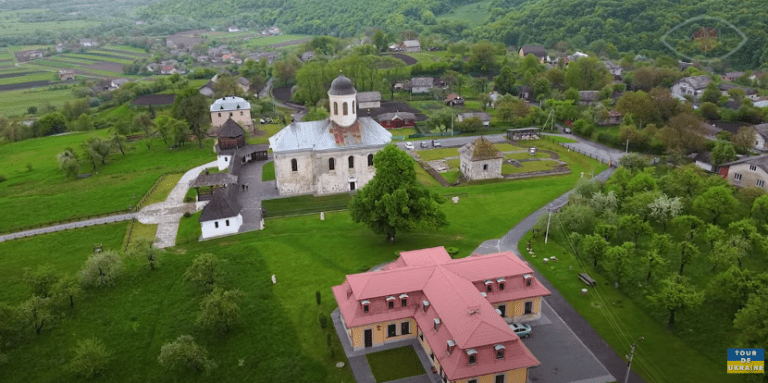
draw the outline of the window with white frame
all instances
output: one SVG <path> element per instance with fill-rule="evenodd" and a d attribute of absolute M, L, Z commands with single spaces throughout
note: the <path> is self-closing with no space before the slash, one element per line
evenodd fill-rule
<path fill-rule="evenodd" d="M 756 165 L 750 165 L 749 168 L 749 170 L 754 171 L 756 171 L 757 167 L 756 169 Z"/>
<path fill-rule="evenodd" d="M 742 175 L 739 173 L 734 173 L 734 180 L 738 182 L 740 182 L 742 179 Z"/>
<path fill-rule="evenodd" d="M 756 182 L 756 186 L 761 187 L 765 187 L 765 181 L 763 180 L 757 180 Z"/>

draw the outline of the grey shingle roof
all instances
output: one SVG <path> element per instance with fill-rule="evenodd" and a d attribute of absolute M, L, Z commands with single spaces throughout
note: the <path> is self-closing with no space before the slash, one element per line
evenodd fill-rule
<path fill-rule="evenodd" d="M 397 112 L 393 113 L 386 113 L 376 116 L 376 120 L 380 122 L 383 121 L 391 121 L 395 119 L 408 120 L 415 120 L 415 114 L 408 112 Z"/>
<path fill-rule="evenodd" d="M 518 51 L 522 51 L 523 55 L 533 54 L 535 56 L 541 58 L 546 56 L 546 51 L 544 47 L 540 45 L 523 45 Z"/>
<path fill-rule="evenodd" d="M 241 136 L 245 135 L 245 132 L 243 128 L 233 120 L 230 117 L 222 126 L 217 133 L 217 137 L 235 138 Z"/>
<path fill-rule="evenodd" d="M 210 112 L 230 111 L 239 110 L 250 110 L 251 108 L 250 103 L 243 99 L 243 98 L 231 96 L 227 96 L 214 101 L 210 108 Z"/>
<path fill-rule="evenodd" d="M 697 76 L 684 78 L 679 82 L 686 82 L 691 85 L 692 89 L 700 90 L 704 89 L 711 81 L 710 77 L 706 75 Z"/>
<path fill-rule="evenodd" d="M 479 118 L 482 121 L 491 121 L 491 115 L 485 112 L 469 112 L 465 113 L 461 113 L 457 115 L 464 119 L 475 117 Z"/>
<path fill-rule="evenodd" d="M 240 212 L 241 208 L 237 201 L 237 197 L 238 187 L 232 185 L 222 188 L 218 188 L 213 191 L 212 199 L 210 201 L 204 208 L 199 219 L 200 222 L 236 217 Z"/>
<path fill-rule="evenodd" d="M 434 80 L 432 77 L 416 77 L 411 80 L 411 86 L 414 87 L 429 87 L 433 86 Z"/>
<path fill-rule="evenodd" d="M 318 151 L 352 147 L 384 146 L 391 141 L 392 134 L 375 121 L 369 117 L 360 117 L 351 128 L 341 128 L 332 123 L 327 119 L 319 121 L 301 122 L 292 123 L 268 139 L 274 153 L 311 150 Z"/>
<path fill-rule="evenodd" d="M 233 184 L 237 183 L 238 177 L 227 173 L 215 173 L 209 174 L 201 173 L 195 180 L 190 183 L 190 188 L 209 186 L 226 185 Z"/>
<path fill-rule="evenodd" d="M 382 98 L 380 92 L 376 91 L 371 91 L 373 92 L 361 92 L 357 93 L 356 97 L 358 104 L 362 102 L 368 102 L 381 101 Z"/>

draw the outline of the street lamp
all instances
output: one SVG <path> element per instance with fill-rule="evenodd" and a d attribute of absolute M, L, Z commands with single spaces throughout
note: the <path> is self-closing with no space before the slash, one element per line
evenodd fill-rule
<path fill-rule="evenodd" d="M 644 340 L 644 337 L 640 337 L 636 342 L 631 345 L 631 351 L 629 356 L 624 356 L 628 358 L 628 364 L 627 371 L 625 377 L 624 383 L 628 383 L 631 368 L 631 364 L 633 359 L 636 347 L 638 342 Z"/>

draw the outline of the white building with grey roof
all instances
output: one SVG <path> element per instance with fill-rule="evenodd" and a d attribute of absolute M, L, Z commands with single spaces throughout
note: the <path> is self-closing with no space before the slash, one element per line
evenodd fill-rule
<path fill-rule="evenodd" d="M 688 95 L 698 99 L 711 81 L 710 77 L 706 75 L 699 75 L 701 76 L 687 77 L 682 79 L 673 84 L 671 88 L 671 93 L 676 96 L 681 97 Z"/>
<path fill-rule="evenodd" d="M 240 125 L 244 127 L 253 128 L 253 122 L 251 116 L 251 107 L 250 103 L 241 97 L 227 96 L 216 100 L 211 104 L 210 109 L 212 124 L 212 128 L 218 128 L 224 125 L 227 120 L 231 118 Z"/>
<path fill-rule="evenodd" d="M 375 154 L 391 141 L 392 135 L 371 117 L 357 117 L 356 97 L 357 93 L 349 79 L 340 74 L 332 83 L 328 93 L 331 109 L 329 118 L 321 121 L 295 122 L 287 126 L 269 139 L 270 145 L 274 155 L 276 183 L 280 195 L 297 195 L 306 194 L 323 195 L 353 191 L 362 187 L 373 178 L 375 171 L 373 160 Z"/>

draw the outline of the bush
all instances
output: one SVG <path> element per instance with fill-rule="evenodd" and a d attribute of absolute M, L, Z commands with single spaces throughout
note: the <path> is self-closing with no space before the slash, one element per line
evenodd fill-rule
<path fill-rule="evenodd" d="M 455 247 L 447 247 L 446 250 L 447 251 L 449 255 L 454 256 L 458 254 L 459 253 L 459 249 Z"/>
<path fill-rule="evenodd" d="M 182 215 L 186 218 L 190 218 L 191 217 L 191 213 L 188 211 L 187 211 Z"/>
<path fill-rule="evenodd" d="M 324 313 L 320 313 L 319 316 L 319 323 L 321 328 L 324 329 L 327 327 L 327 321 L 328 321 L 327 317 Z"/>
<path fill-rule="evenodd" d="M 74 349 L 75 355 L 68 366 L 68 370 L 76 374 L 89 379 L 96 375 L 104 369 L 109 362 L 111 354 L 100 340 L 96 338 L 90 338 L 77 342 L 76 348 Z"/>
<path fill-rule="evenodd" d="M 321 304 L 321 293 L 318 291 L 317 290 L 315 294 L 317 306 Z"/>
<path fill-rule="evenodd" d="M 0 183 L 5 182 L 7 179 L 4 175 L 0 175 Z"/>

